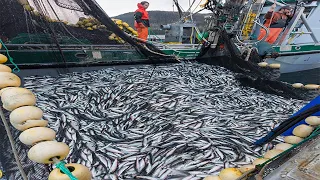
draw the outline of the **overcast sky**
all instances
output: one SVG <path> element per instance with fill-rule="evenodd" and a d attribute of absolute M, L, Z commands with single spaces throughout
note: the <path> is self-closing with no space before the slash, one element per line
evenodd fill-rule
<path fill-rule="evenodd" d="M 132 12 L 136 10 L 137 8 L 137 3 L 141 2 L 143 0 L 96 0 L 109 16 L 113 17 L 127 12 Z M 150 4 L 148 11 L 157 10 L 173 11 L 173 0 L 147 0 Z M 179 4 L 183 7 L 184 10 L 187 10 L 189 7 L 189 0 L 179 0 Z M 200 1 L 202 5 L 205 1 L 206 0 L 204 0 L 196 0 L 196 2 L 194 6 L 193 5 L 193 10 Z M 175 11 L 177 10 L 175 6 Z M 191 2 L 194 0 L 190 0 Z"/>

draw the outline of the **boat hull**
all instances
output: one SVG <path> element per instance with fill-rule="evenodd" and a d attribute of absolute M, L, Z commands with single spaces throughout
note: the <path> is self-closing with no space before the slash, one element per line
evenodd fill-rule
<path fill-rule="evenodd" d="M 74 67 L 107 65 L 124 64 L 142 64 L 146 63 L 150 64 L 157 63 L 171 63 L 165 58 L 161 59 L 146 57 L 138 53 L 132 46 L 126 45 L 81 45 L 83 46 L 75 45 L 61 45 L 61 50 L 51 45 L 42 44 L 28 45 L 12 45 L 8 44 L 9 53 L 13 58 L 14 62 L 18 65 L 19 68 L 39 68 L 48 67 L 52 68 L 59 67 Z M 161 49 L 166 55 L 175 55 L 179 59 L 194 59 L 200 51 L 195 48 L 173 47 L 166 46 Z M 2 54 L 6 54 L 6 51 L 2 49 L 0 52 Z M 7 65 L 11 64 L 8 60 Z"/>
<path fill-rule="evenodd" d="M 285 55 L 281 56 L 277 58 L 270 58 L 266 59 L 266 62 L 271 63 L 277 63 L 281 64 L 280 73 L 281 73 L 280 78 L 280 80 L 285 81 L 290 83 L 294 83 L 298 82 L 306 84 L 320 84 L 320 52 L 318 53 L 299 54 Z"/>

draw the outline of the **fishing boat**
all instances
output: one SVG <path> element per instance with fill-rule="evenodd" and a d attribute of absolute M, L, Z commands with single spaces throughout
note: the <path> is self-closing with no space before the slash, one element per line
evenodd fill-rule
<path fill-rule="evenodd" d="M 17 20 L 16 25 L 17 28 L 12 31 L 4 30 L 3 36 L 8 39 L 6 44 L 8 49 L 17 64 L 22 68 L 29 67 L 44 67 L 87 66 L 117 64 L 142 63 L 150 62 L 147 57 L 137 53 L 135 48 L 130 45 L 121 43 L 116 35 L 103 31 L 103 28 L 98 29 L 99 25 L 84 26 L 85 18 L 80 19 L 77 17 L 86 17 L 79 6 L 74 3 L 68 4 L 60 1 L 40 5 L 32 1 L 28 4 L 19 3 L 14 2 L 3 2 L 3 7 L 7 6 L 15 10 L 16 17 L 20 15 L 31 21 Z M 264 55 L 264 61 L 270 64 L 280 64 L 279 80 L 290 83 L 315 84 L 320 84 L 319 79 L 319 60 L 317 57 L 319 50 L 318 42 L 319 36 L 317 19 L 319 16 L 319 1 L 295 3 L 296 1 L 287 1 L 277 2 L 278 7 L 288 4 L 297 6 L 295 15 L 273 46 L 271 51 L 267 44 L 257 48 L 261 51 L 269 48 L 267 55 Z M 202 33 L 191 19 L 184 16 L 180 9 L 180 19 L 177 23 L 161 26 L 166 32 L 163 44 L 150 41 L 164 53 L 168 55 L 174 55 L 181 61 L 194 59 L 199 55 L 202 45 L 198 43 L 202 41 L 207 41 L 208 35 L 208 31 L 206 38 L 202 37 Z M 260 28 L 259 24 L 254 22 L 255 18 L 260 18 L 261 23 L 265 13 L 269 8 L 271 0 L 264 1 L 249 1 L 245 4 L 240 17 L 224 24 L 231 34 L 236 34 L 236 38 L 233 42 L 240 53 L 244 56 L 250 51 L 247 47 L 254 47 L 257 42 L 256 40 L 248 40 L 252 37 L 256 36 Z M 50 36 L 41 33 L 40 26 L 46 26 L 48 20 L 54 28 Z M 135 34 L 136 32 L 124 22 L 120 20 L 114 20 L 116 24 L 127 32 Z M 39 18 L 40 6 L 44 6 L 47 10 L 48 15 L 44 18 Z M 226 52 L 217 49 L 217 53 L 211 56 L 219 57 L 228 55 Z M 212 19 L 216 19 L 216 15 L 207 16 L 206 22 L 210 23 Z M 55 62 L 45 60 L 53 55 L 57 58 Z M 5 27 L 10 21 L 3 19 L 1 27 Z M 217 45 L 218 39 L 210 45 L 213 47 L 223 47 Z M 273 52 L 278 52 L 278 57 L 270 57 Z M 62 16 L 69 12 L 74 13 L 74 16 Z M 9 13 L 5 13 L 0 17 L 8 17 Z M 0 53 L 6 53 L 6 49 L 0 49 Z M 57 13 L 49 8 L 51 8 L 59 10 Z M 227 16 L 223 16 L 219 18 L 226 19 Z M 25 59 L 26 54 L 31 58 Z M 54 30 L 58 35 L 54 37 Z M 193 16 L 187 14 L 187 17 Z M 95 37 L 104 37 L 98 39 Z"/>
<path fill-rule="evenodd" d="M 319 27 L 319 22 L 320 10 L 319 1 L 277 1 L 276 3 L 278 7 L 289 5 L 294 9 L 294 15 L 288 24 L 279 36 L 276 42 L 272 45 L 274 52 L 278 52 L 278 57 L 270 57 L 270 53 L 264 60 L 269 63 L 280 63 L 281 65 L 280 71 L 281 75 L 280 80 L 286 81 L 291 83 L 298 82 L 310 84 L 319 84 L 320 81 L 319 74 L 320 61 L 318 57 L 320 52 L 319 43 L 320 36 Z M 267 1 L 259 13 L 256 9 L 265 1 L 258 1 L 252 5 L 251 13 L 253 13 L 263 22 L 264 15 L 269 9 L 272 2 L 271 0 L 268 3 Z M 251 33 L 257 36 L 260 28 L 259 26 L 251 26 L 248 23 L 244 28 L 247 32 L 244 33 L 247 35 L 248 31 L 252 30 Z M 248 13 L 248 17 L 252 17 Z"/>
<path fill-rule="evenodd" d="M 62 180 L 63 179 L 81 180 L 102 179 L 181 179 L 186 178 L 201 179 L 213 173 L 221 172 L 217 178 L 224 179 L 222 174 L 234 175 L 227 169 L 232 166 L 237 177 L 249 175 L 248 171 L 260 174 L 259 167 L 246 166 L 240 170 L 234 168 L 247 163 L 269 147 L 249 148 L 255 139 L 266 132 L 274 118 L 284 118 L 306 101 L 294 99 L 296 94 L 285 85 L 272 79 L 278 66 L 270 63 L 263 64 L 249 51 L 245 52 L 232 38 L 232 28 L 219 28 L 226 23 L 233 24 L 238 21 L 239 7 L 243 6 L 243 1 L 231 0 L 224 7 L 216 1 L 207 1 L 204 7 L 218 13 L 207 18 L 211 25 L 208 39 L 202 38 L 204 45 L 186 44 L 169 45 L 165 44 L 145 44 L 122 29 L 134 32 L 123 22 L 108 17 L 94 0 L 68 1 L 54 0 L 55 4 L 36 0 L 32 1 L 18 0 L 19 3 L 10 0 L 1 2 L 4 7 L 10 6 L 13 12 L 25 14 L 27 19 L 16 18 L 0 21 L 19 25 L 26 22 L 26 26 L 7 26 L 6 36 L 15 43 L 2 43 L 4 49 L 0 59 L 1 64 L 8 59 L 10 66 L 0 65 L 0 90 L 1 99 L 0 116 L 2 120 L 0 134 L 3 138 L 0 144 L 0 172 L 4 171 L 4 179 Z M 272 131 L 255 145 L 260 145 L 270 141 L 282 131 L 290 132 L 297 136 L 305 138 L 302 145 L 308 145 L 309 140 L 318 140 L 318 130 L 310 126 L 319 126 L 318 109 L 306 107 Z M 240 73 L 256 85 L 266 84 L 271 92 L 278 91 L 280 96 L 264 93 L 241 85 L 236 78 L 237 74 L 224 68 L 210 66 L 199 63 L 179 63 L 185 59 L 193 59 L 198 52 L 196 61 L 215 64 L 226 67 Z M 50 18 L 54 12 L 44 10 L 57 7 L 75 11 L 75 18 L 70 15 L 68 20 L 76 23 L 68 26 L 66 22 L 56 21 Z M 300 144 L 290 141 L 293 146 L 289 144 L 276 146 L 276 150 L 264 154 L 270 163 L 290 145 L 290 152 Z M 93 66 L 109 64 L 130 64 L 130 66 L 101 67 L 93 70 L 87 66 Z M 172 63 L 168 66 L 133 66 L 138 63 L 159 64 Z M 187 22 L 176 27 L 191 29 L 195 26 Z M 195 39 L 192 33 L 187 36 L 181 36 L 180 41 Z M 61 69 L 55 67 L 61 67 L 67 72 L 50 74 Z M 313 166 L 309 165 L 305 170 L 313 173 Z M 319 103 L 319 97 L 308 104 Z M 230 15 L 229 10 L 235 7 L 235 12 Z M 40 18 L 34 9 L 41 11 Z M 217 18 L 222 12 L 226 17 Z M 307 122 L 301 127 L 300 120 Z M 25 29 L 28 34 L 21 34 Z M 129 42 L 124 46 L 123 41 Z M 4 13 L 0 17 L 6 17 Z M 85 16 L 91 14 L 91 18 Z"/>

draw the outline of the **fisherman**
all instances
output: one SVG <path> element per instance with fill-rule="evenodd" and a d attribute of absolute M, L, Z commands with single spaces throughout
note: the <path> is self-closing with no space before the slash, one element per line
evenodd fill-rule
<path fill-rule="evenodd" d="M 282 31 L 284 27 L 286 27 L 288 21 L 292 16 L 292 11 L 293 9 L 289 6 L 284 6 L 280 8 L 278 12 L 274 12 L 275 8 L 276 8 L 276 4 L 274 3 L 271 7 L 270 9 L 265 16 L 266 22 L 265 20 L 264 26 L 268 28 L 269 30 L 269 34 L 265 40 L 267 42 L 271 44 L 272 44 L 275 42 Z M 266 34 L 266 33 L 265 29 L 261 28 L 260 30 L 260 34 L 258 38 L 258 40 L 261 40 Z"/>
<path fill-rule="evenodd" d="M 142 2 L 137 4 L 138 8 L 135 12 L 134 15 L 135 21 L 134 25 L 137 30 L 138 35 L 138 39 L 139 38 L 146 41 L 148 37 L 148 28 L 150 27 L 149 20 L 149 16 L 147 11 L 145 10 L 149 7 L 149 3 L 146 1 L 142 1 Z"/>

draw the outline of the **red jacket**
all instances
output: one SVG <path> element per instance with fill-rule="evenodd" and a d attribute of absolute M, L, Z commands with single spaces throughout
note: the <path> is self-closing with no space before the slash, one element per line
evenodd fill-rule
<path fill-rule="evenodd" d="M 150 27 L 149 21 L 149 17 L 148 13 L 145 9 L 141 3 L 139 3 L 137 4 L 138 8 L 135 12 L 134 14 L 135 22 L 134 26 L 137 28 L 142 26 L 143 28 L 143 26 L 148 27 Z"/>
<path fill-rule="evenodd" d="M 269 28 L 269 24 L 270 26 L 270 28 L 281 28 L 285 27 L 286 22 L 288 18 L 289 17 L 284 14 L 278 12 L 274 12 L 274 13 L 269 11 L 265 16 L 266 21 L 265 21 L 264 25 Z M 272 21 L 271 19 L 272 17 Z M 271 20 L 271 24 L 270 22 Z"/>

